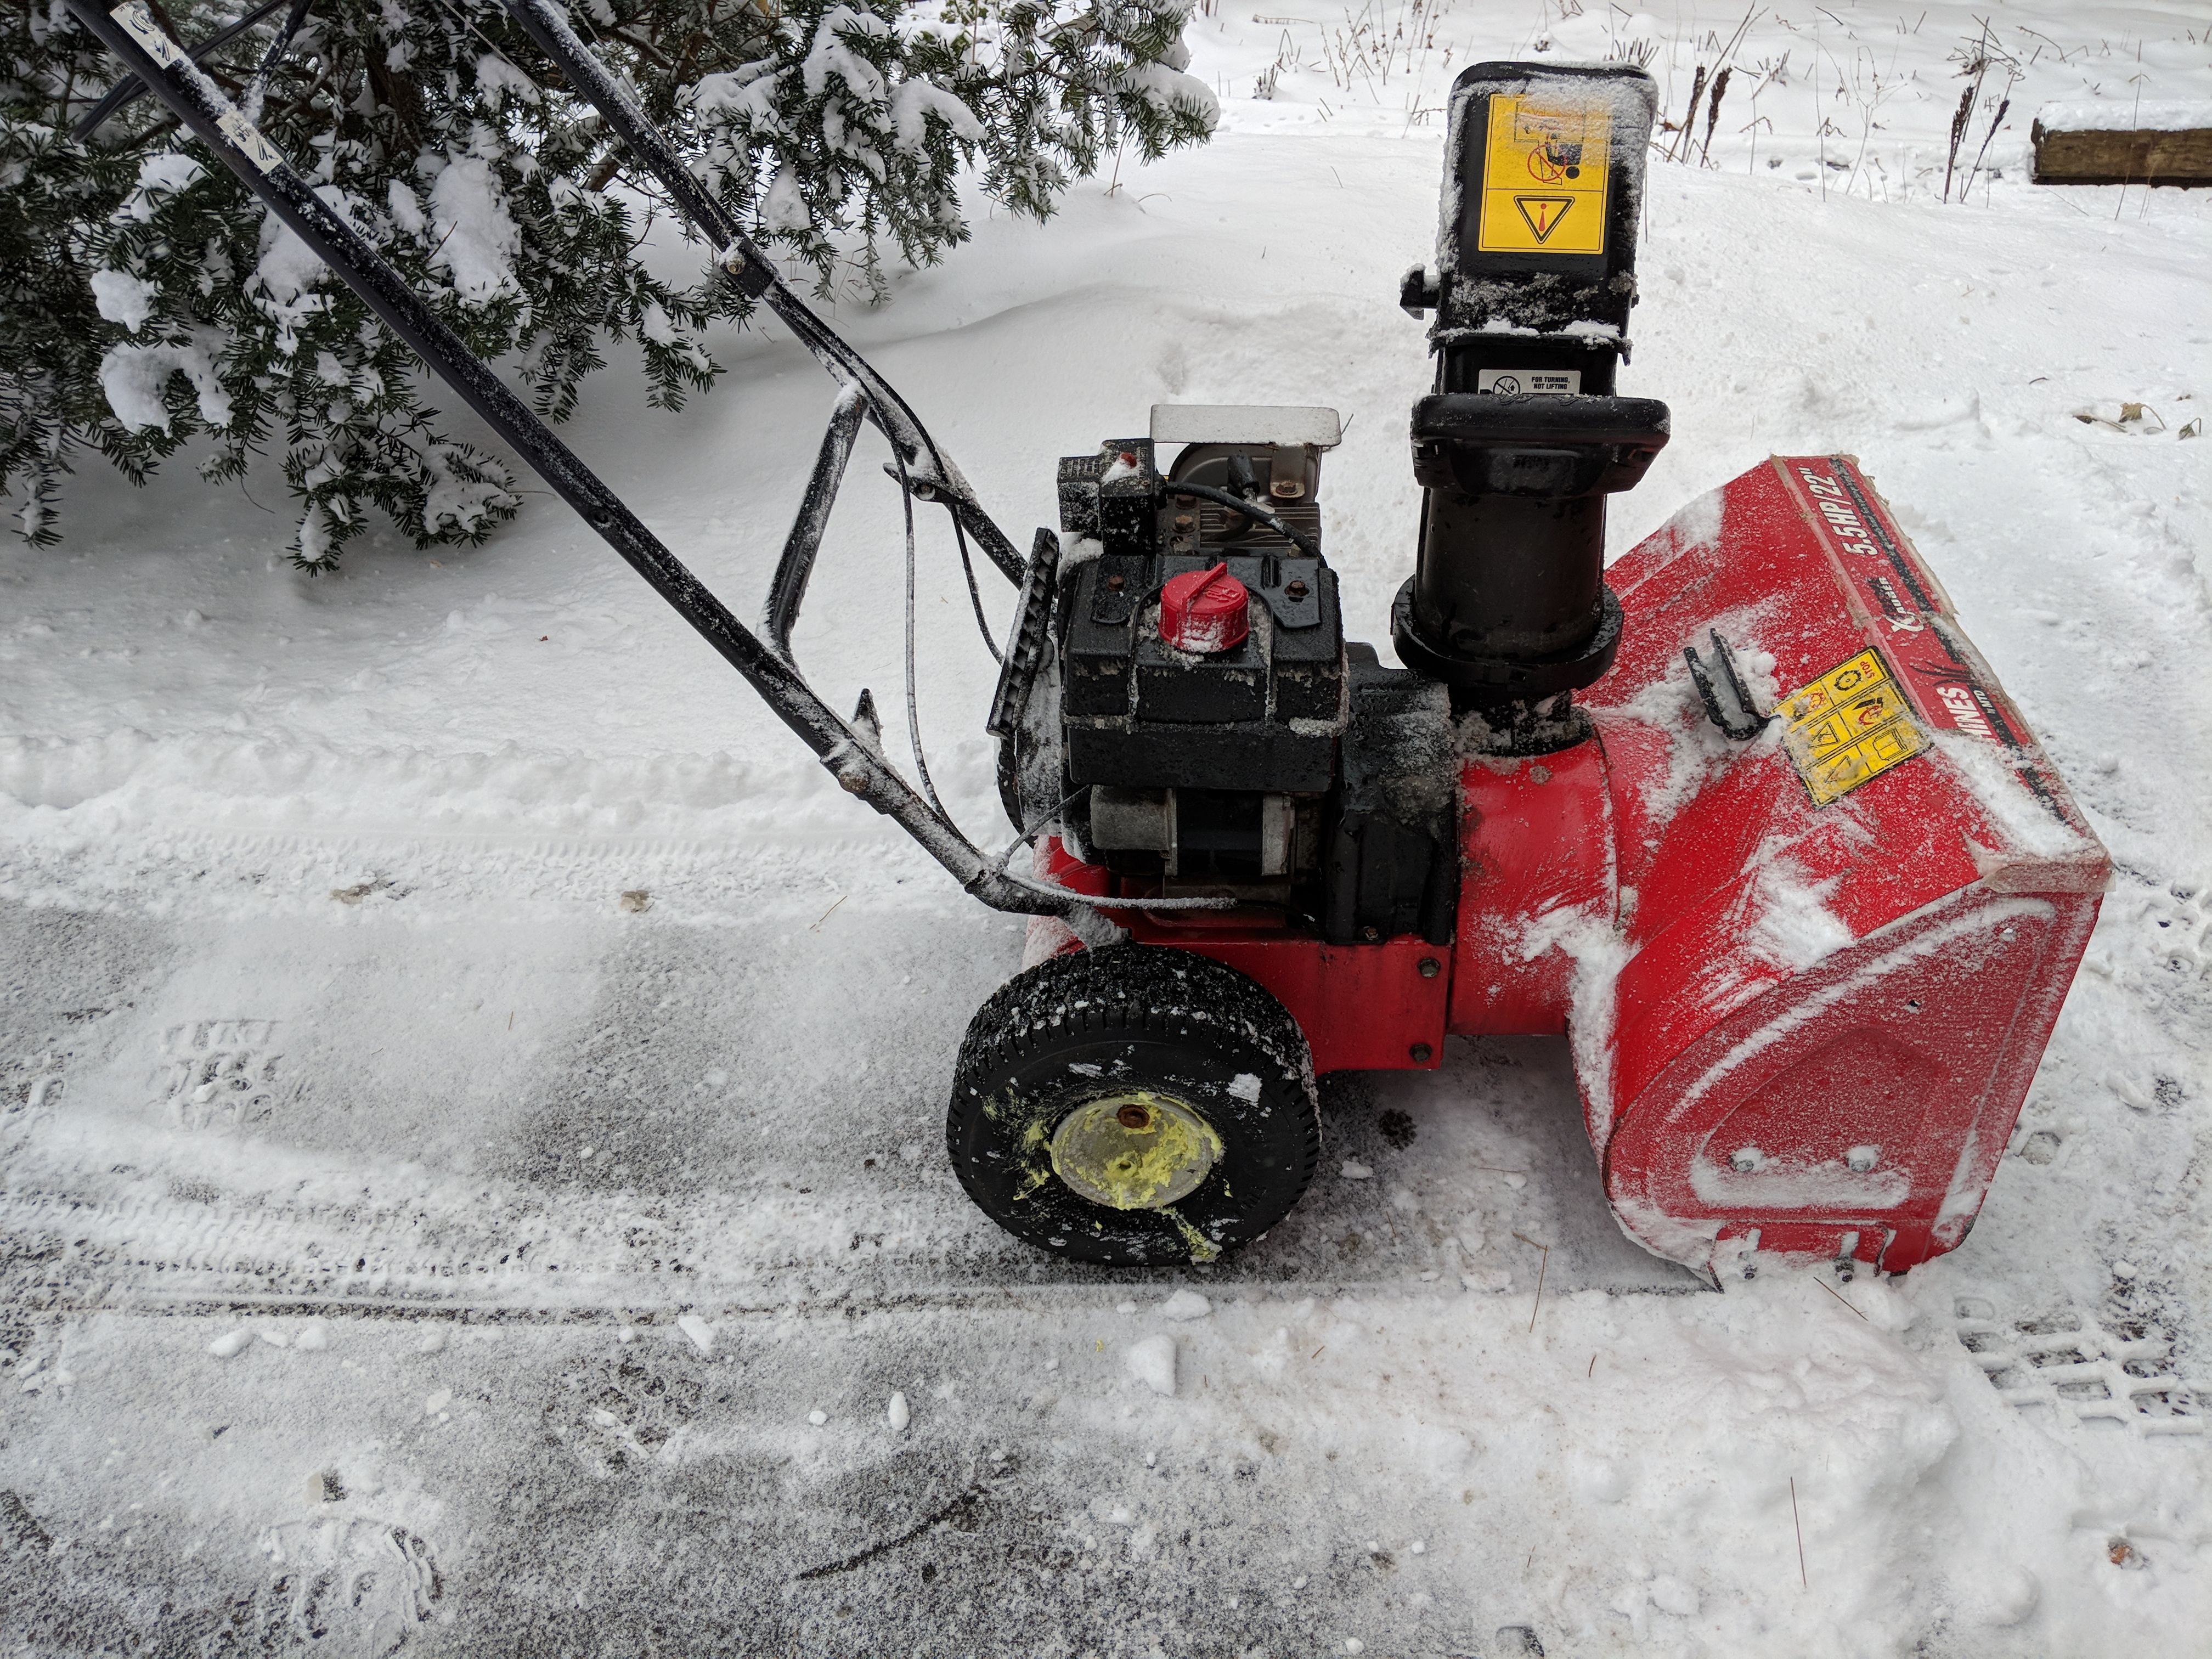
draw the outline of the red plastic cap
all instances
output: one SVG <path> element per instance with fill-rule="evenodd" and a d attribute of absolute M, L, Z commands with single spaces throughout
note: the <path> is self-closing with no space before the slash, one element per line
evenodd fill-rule
<path fill-rule="evenodd" d="M 1198 655 L 1228 652 L 1243 641 L 1249 633 L 1247 588 L 1228 574 L 1224 562 L 1205 571 L 1189 572 L 1170 579 L 1161 590 L 1160 630 L 1164 641 L 1176 649 Z"/>

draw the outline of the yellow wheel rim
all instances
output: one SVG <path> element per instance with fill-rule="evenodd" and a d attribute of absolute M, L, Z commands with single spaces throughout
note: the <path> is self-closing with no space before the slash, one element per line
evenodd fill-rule
<path fill-rule="evenodd" d="M 1076 1108 L 1061 1121 L 1050 1143 L 1052 1169 L 1068 1187 L 1091 1202 L 1121 1210 L 1164 1208 L 1186 1197 L 1202 1183 L 1224 1153 L 1222 1139 L 1199 1114 L 1183 1101 L 1149 1091 L 1133 1091 L 1093 1099 Z"/>

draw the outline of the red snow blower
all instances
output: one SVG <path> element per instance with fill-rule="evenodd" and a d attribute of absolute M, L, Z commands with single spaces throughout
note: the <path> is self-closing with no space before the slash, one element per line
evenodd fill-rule
<path fill-rule="evenodd" d="M 1060 462 L 1060 521 L 1023 562 L 900 398 L 799 300 L 547 0 L 507 0 L 521 25 L 714 246 L 724 277 L 781 317 L 843 387 L 756 633 L 743 626 L 438 319 L 134 0 L 109 11 L 70 0 L 70 9 L 753 684 L 849 793 L 896 821 L 987 905 L 1032 915 L 1028 964 L 977 1012 L 960 1052 L 947 1130 L 953 1165 L 975 1202 L 1018 1237 L 1076 1260 L 1133 1264 L 1207 1260 L 1264 1236 L 1309 1185 L 1319 1156 L 1318 1073 L 1436 1066 L 1449 1035 L 1553 1034 L 1571 1039 L 1591 1141 L 1620 1224 L 1650 1250 L 1713 1274 L 1758 1250 L 1902 1271 L 1960 1244 L 1977 1215 L 2097 915 L 2108 860 L 1885 504 L 1848 456 L 1775 458 L 1693 504 L 1608 570 L 1602 564 L 1606 496 L 1634 487 L 1668 436 L 1665 405 L 1619 394 L 1655 89 L 1631 67 L 1479 64 L 1453 89 L 1438 268 L 1408 274 L 1400 301 L 1431 325 L 1436 389 L 1413 408 L 1411 460 L 1424 494 L 1414 567 L 1392 610 L 1395 668 L 1343 634 L 1336 575 L 1322 556 L 1319 464 L 1340 432 L 1327 408 L 1155 406 L 1148 432 Z M 872 698 L 842 720 L 799 674 L 791 638 L 825 523 L 864 419 L 886 438 L 908 504 L 934 504 L 1020 591 L 989 721 L 1014 841 L 995 856 L 971 843 L 938 801 L 915 738 L 914 784 L 887 758 Z"/>

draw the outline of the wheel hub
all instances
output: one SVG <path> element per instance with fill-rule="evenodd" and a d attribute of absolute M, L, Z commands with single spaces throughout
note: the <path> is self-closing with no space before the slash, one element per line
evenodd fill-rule
<path fill-rule="evenodd" d="M 1064 1183 L 1087 1200 L 1117 1210 L 1161 1209 L 1187 1197 L 1202 1183 L 1223 1153 L 1222 1139 L 1196 1111 L 1182 1101 L 1146 1090 L 1105 1096 L 1080 1104 L 1061 1121 L 1050 1143 L 1051 1166 Z"/>

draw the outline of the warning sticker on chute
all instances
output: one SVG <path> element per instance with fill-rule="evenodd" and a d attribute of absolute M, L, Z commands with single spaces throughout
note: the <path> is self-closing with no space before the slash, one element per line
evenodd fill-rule
<path fill-rule="evenodd" d="M 1601 106 L 1567 106 L 1538 99 L 1498 95 L 1490 100 L 1478 242 L 1480 251 L 1595 255 L 1604 252 L 1606 192 L 1611 130 L 1610 112 Z"/>
<path fill-rule="evenodd" d="M 1784 724 L 1784 744 L 1816 806 L 1825 805 L 1926 748 L 1927 740 L 1879 653 L 1865 650 L 1808 685 L 1786 696 L 1777 711 Z"/>

